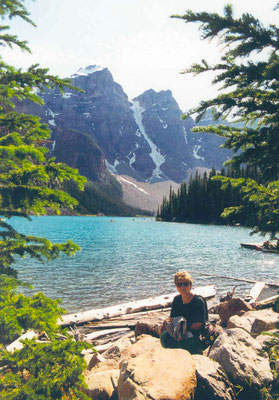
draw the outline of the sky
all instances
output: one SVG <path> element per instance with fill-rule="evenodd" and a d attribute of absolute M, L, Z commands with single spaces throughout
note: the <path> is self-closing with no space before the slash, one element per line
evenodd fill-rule
<path fill-rule="evenodd" d="M 200 101 L 211 98 L 217 94 L 217 88 L 211 85 L 210 75 L 195 76 L 180 73 L 192 64 L 204 58 L 210 62 L 216 62 L 220 53 L 217 43 L 201 40 L 197 24 L 186 24 L 181 20 L 169 17 L 174 14 L 184 15 L 185 10 L 216 12 L 222 13 L 227 1 L 221 0 L 76 0 L 25 0 L 24 4 L 31 14 L 31 19 L 37 24 L 36 28 L 23 21 L 14 19 L 10 24 L 12 33 L 18 35 L 19 39 L 28 41 L 32 54 L 24 53 L 19 50 L 1 49 L 1 55 L 5 62 L 24 69 L 37 62 L 43 67 L 49 67 L 50 73 L 64 77 L 69 77 L 82 67 L 96 64 L 109 69 L 116 82 L 120 84 L 131 100 L 150 88 L 157 91 L 170 89 L 183 112 L 198 105 Z M 248 12 L 259 18 L 264 24 L 277 23 L 279 11 L 273 11 L 277 0 L 231 0 L 236 16 L 240 16 L 243 12 Z"/>

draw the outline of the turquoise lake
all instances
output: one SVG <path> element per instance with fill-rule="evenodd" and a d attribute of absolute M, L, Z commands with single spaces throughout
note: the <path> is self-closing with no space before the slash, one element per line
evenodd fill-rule
<path fill-rule="evenodd" d="M 72 258 L 65 256 L 53 261 L 42 264 L 31 258 L 19 259 L 15 266 L 19 273 L 19 278 L 33 284 L 33 292 L 44 291 L 47 296 L 63 299 L 63 306 L 70 312 L 98 308 L 157 295 L 174 292 L 173 274 L 179 270 L 188 270 L 193 276 L 195 286 L 210 284 L 216 284 L 218 295 L 224 294 L 238 284 L 236 294 L 247 294 L 252 285 L 243 282 L 203 276 L 202 273 L 206 273 L 271 282 L 278 282 L 279 256 L 240 248 L 240 242 L 262 242 L 263 238 L 249 235 L 249 230 L 241 227 L 220 226 L 156 222 L 153 218 L 89 217 L 49 216 L 47 217 L 32 217 L 32 222 L 18 218 L 13 218 L 10 223 L 22 233 L 43 236 L 55 242 L 61 242 L 71 239 L 83 248 Z"/>

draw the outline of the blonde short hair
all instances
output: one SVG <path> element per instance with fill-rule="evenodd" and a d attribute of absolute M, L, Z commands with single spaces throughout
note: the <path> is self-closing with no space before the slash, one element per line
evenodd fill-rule
<path fill-rule="evenodd" d="M 177 272 L 174 276 L 174 280 L 175 286 L 179 281 L 183 281 L 190 282 L 191 286 L 193 284 L 193 280 L 191 275 L 186 271 L 179 271 L 181 272 Z"/>

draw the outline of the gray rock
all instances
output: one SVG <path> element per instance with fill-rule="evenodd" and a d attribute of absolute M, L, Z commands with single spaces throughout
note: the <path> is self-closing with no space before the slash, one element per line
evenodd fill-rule
<path fill-rule="evenodd" d="M 210 355 L 210 358 L 219 363 L 224 369 L 232 383 L 237 384 L 257 390 L 262 387 L 270 384 L 273 380 L 273 376 L 271 371 L 267 354 L 262 354 L 262 346 L 246 332 L 242 329 L 238 328 L 233 329 L 229 329 L 218 337 L 213 345 Z"/>
<path fill-rule="evenodd" d="M 195 392 L 195 400 L 236 400 L 236 396 L 234 388 L 220 364 L 204 356 L 200 355 L 193 355 L 196 367 L 197 383 L 197 388 Z"/>
<path fill-rule="evenodd" d="M 241 328 L 245 330 L 253 336 L 258 336 L 264 331 L 268 331 L 279 327 L 279 314 L 270 309 L 267 310 L 251 311 L 246 312 L 241 316 L 236 315 L 231 317 L 228 322 L 227 325 L 228 328 Z"/>
<path fill-rule="evenodd" d="M 114 359 L 115 361 L 119 361 L 121 357 L 122 354 L 125 353 L 126 349 L 127 351 L 131 345 L 131 340 L 128 338 L 123 338 L 118 340 L 117 340 L 112 347 L 111 347 L 102 354 L 102 355 L 104 358 L 105 359 Z"/>
<path fill-rule="evenodd" d="M 155 337 L 160 337 L 160 336 L 162 332 L 164 322 L 166 319 L 166 315 L 159 312 L 155 313 L 152 313 L 152 315 L 147 315 L 143 317 L 136 323 L 135 330 L 135 336 L 137 337 L 143 334 L 146 334 L 151 335 Z"/>

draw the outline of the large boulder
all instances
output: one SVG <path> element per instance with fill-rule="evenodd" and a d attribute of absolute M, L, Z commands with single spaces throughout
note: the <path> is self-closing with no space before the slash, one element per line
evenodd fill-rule
<path fill-rule="evenodd" d="M 149 348 L 153 348 L 155 346 L 159 343 L 158 339 L 149 335 L 140 335 L 142 336 L 138 337 L 136 343 L 124 349 L 123 350 L 121 354 L 120 363 L 120 368 L 122 362 L 132 358 L 135 358 L 148 351 Z"/>
<path fill-rule="evenodd" d="M 246 302 L 243 299 L 239 298 L 233 298 L 229 300 L 219 304 L 216 308 L 216 312 L 220 315 L 221 322 L 224 326 L 230 318 L 231 316 L 236 315 L 241 315 L 245 312 L 253 310 L 253 308 Z"/>
<path fill-rule="evenodd" d="M 246 332 L 243 329 L 235 328 L 226 331 L 217 338 L 211 350 L 210 358 L 219 363 L 224 369 L 232 383 L 239 384 L 248 389 L 257 392 L 259 388 L 269 385 L 273 379 L 272 373 L 270 368 L 269 361 L 267 354 L 262 352 L 262 346 Z"/>
<path fill-rule="evenodd" d="M 165 329 L 163 328 L 166 318 L 166 314 L 164 314 L 160 312 L 155 312 L 157 313 L 152 313 L 151 315 L 147 315 L 143 317 L 136 323 L 135 330 L 135 336 L 137 337 L 143 334 L 146 334 L 151 335 L 155 337 L 159 337 L 166 328 Z"/>
<path fill-rule="evenodd" d="M 197 387 L 195 394 L 195 400 L 236 400 L 236 396 L 234 388 L 220 364 L 212 360 L 207 357 L 200 355 L 193 355 L 196 367 Z"/>
<path fill-rule="evenodd" d="M 279 328 L 279 314 L 270 309 L 266 310 L 252 311 L 246 312 L 241 316 L 236 315 L 231 317 L 227 323 L 227 328 L 241 328 L 245 330 L 249 333 L 254 336 L 258 336 L 264 331 L 268 331 L 274 329 Z"/>
<path fill-rule="evenodd" d="M 98 400 L 109 400 L 116 391 L 117 389 L 117 384 L 119 376 L 119 371 L 118 369 L 102 371 L 96 372 L 94 369 L 86 373 L 85 377 L 85 381 L 88 387 L 84 391 L 91 399 Z"/>
<path fill-rule="evenodd" d="M 121 359 L 122 354 L 124 354 L 129 349 L 132 344 L 130 338 L 129 338 L 125 337 L 127 338 L 122 338 L 118 340 L 107 350 L 102 354 L 103 358 L 108 360 L 111 359 L 118 361 Z"/>
<path fill-rule="evenodd" d="M 122 361 L 118 386 L 118 400 L 131 400 L 135 399 L 140 400 L 189 400 L 193 399 L 196 383 L 195 363 L 190 353 L 184 350 L 178 349 L 163 349 L 159 340 L 151 337 L 144 337 L 133 345 L 130 350 L 129 358 Z"/>

